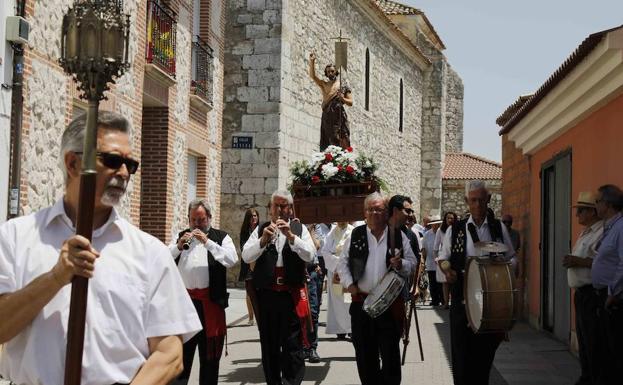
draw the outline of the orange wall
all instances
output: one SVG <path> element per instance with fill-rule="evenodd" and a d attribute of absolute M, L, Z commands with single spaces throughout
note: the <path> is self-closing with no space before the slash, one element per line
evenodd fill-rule
<path fill-rule="evenodd" d="M 529 311 L 531 317 L 538 317 L 540 313 L 540 255 L 538 247 L 540 238 L 541 206 L 541 188 L 539 175 L 542 165 L 559 153 L 570 148 L 572 152 L 572 199 L 574 203 L 580 191 L 595 191 L 599 186 L 609 183 L 615 184 L 623 188 L 623 94 L 597 111 L 542 149 L 538 151 L 530 157 L 530 215 L 531 219 L 529 249 L 527 255 L 530 255 L 528 288 L 529 292 Z M 581 229 L 575 220 L 574 214 L 572 214 L 572 245 Z"/>

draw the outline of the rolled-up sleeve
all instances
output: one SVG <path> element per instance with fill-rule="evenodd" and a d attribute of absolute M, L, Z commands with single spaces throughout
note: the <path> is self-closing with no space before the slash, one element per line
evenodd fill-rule
<path fill-rule="evenodd" d="M 441 231 L 437 231 L 437 235 L 441 240 L 440 250 L 438 254 L 438 258 L 436 259 L 443 260 L 449 260 L 451 255 L 452 231 L 452 227 L 448 227 L 444 235 Z"/>
<path fill-rule="evenodd" d="M 214 259 L 223 265 L 224 267 L 229 268 L 235 265 L 238 261 L 238 257 L 236 249 L 232 239 L 229 235 L 226 235 L 222 242 L 222 246 L 211 240 L 206 243 L 206 248 L 213 255 Z"/>
<path fill-rule="evenodd" d="M 417 263 L 417 260 L 408 238 L 404 233 L 402 237 L 403 256 L 402 267 L 399 273 L 404 276 L 410 276 L 413 272 Z"/>
<path fill-rule="evenodd" d="M 146 338 L 174 335 L 181 335 L 185 343 L 202 328 L 197 313 L 192 303 L 175 265 L 166 246 L 162 245 L 153 246 L 149 255 L 153 255 L 153 262 L 149 264 L 149 280 L 147 302 L 144 318 L 145 334 Z"/>
<path fill-rule="evenodd" d="M 242 251 L 242 257 L 243 261 L 247 263 L 251 263 L 257 260 L 263 252 L 265 248 L 260 247 L 260 242 L 261 238 L 259 236 L 259 225 L 258 228 L 252 232 L 249 238 L 245 244 Z"/>
<path fill-rule="evenodd" d="M 350 234 L 345 241 L 341 256 L 337 265 L 337 272 L 340 278 L 340 282 L 344 288 L 348 288 L 353 282 L 352 276 L 348 267 L 349 259 L 349 253 L 351 238 Z"/>
<path fill-rule="evenodd" d="M 502 229 L 503 237 L 504 244 L 506 245 L 508 251 L 506 253 L 505 251 L 505 256 L 511 263 L 514 269 L 515 268 L 516 268 L 517 263 L 514 246 L 513 246 L 511 238 L 507 228 L 505 224 L 501 224 Z"/>

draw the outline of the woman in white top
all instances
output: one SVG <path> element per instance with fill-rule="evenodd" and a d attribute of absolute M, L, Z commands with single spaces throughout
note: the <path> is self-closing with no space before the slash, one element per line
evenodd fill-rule
<path fill-rule="evenodd" d="M 443 222 L 439 230 L 437 231 L 433 250 L 433 254 L 436 262 L 438 261 L 438 254 L 441 249 L 443 240 L 447 229 L 452 226 L 453 223 L 457 221 L 457 215 L 453 212 L 449 211 L 444 214 L 443 218 Z M 437 282 L 442 283 L 443 293 L 443 305 L 445 309 L 449 309 L 449 284 L 446 279 L 445 274 L 441 270 L 437 263 L 436 272 L 436 276 Z"/>

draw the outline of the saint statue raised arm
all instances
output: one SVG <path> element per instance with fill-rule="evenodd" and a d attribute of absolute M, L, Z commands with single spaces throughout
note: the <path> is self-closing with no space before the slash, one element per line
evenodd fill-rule
<path fill-rule="evenodd" d="M 325 75 L 329 80 L 322 80 L 316 76 L 315 67 L 315 54 L 311 53 L 309 57 L 309 73 L 311 78 L 320 88 L 323 96 L 322 107 L 320 150 L 321 152 L 330 145 L 334 145 L 346 148 L 350 146 L 350 133 L 348 120 L 344 105 L 352 106 L 353 102 L 351 89 L 346 84 L 342 85 L 338 76 L 339 72 L 333 64 L 330 64 L 325 67 Z"/>

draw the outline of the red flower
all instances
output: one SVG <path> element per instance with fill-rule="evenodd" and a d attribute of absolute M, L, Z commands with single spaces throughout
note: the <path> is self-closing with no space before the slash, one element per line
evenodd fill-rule
<path fill-rule="evenodd" d="M 348 152 L 352 152 L 353 150 L 353 148 L 349 146 L 349 147 L 346 148 L 347 153 Z"/>
<path fill-rule="evenodd" d="M 320 180 L 320 178 L 321 177 L 313 175 L 315 176 L 312 176 L 311 180 L 312 184 L 317 184 Z"/>
<path fill-rule="evenodd" d="M 354 173 L 354 169 L 353 167 L 349 165 L 349 166 L 346 167 L 346 171 L 348 174 L 352 174 Z"/>
<path fill-rule="evenodd" d="M 326 155 L 325 153 L 325 160 L 330 161 L 334 160 L 333 159 L 333 157 L 331 153 L 327 153 Z"/>
<path fill-rule="evenodd" d="M 344 168 L 340 165 L 337 166 L 338 170 L 338 171 L 342 171 L 343 169 Z"/>

